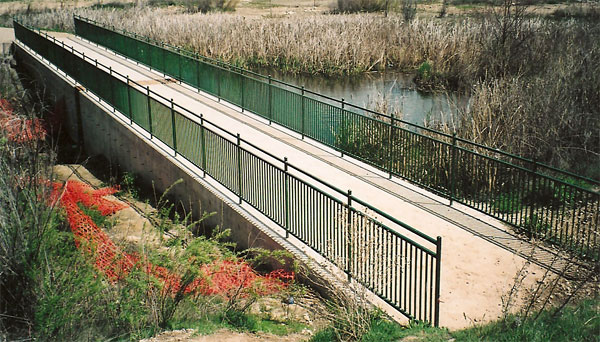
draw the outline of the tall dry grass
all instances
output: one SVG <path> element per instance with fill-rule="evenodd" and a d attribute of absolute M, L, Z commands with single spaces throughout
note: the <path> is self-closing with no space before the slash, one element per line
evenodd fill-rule
<path fill-rule="evenodd" d="M 516 70 L 511 73 L 505 72 L 496 77 L 476 80 L 472 87 L 470 105 L 458 119 L 457 130 L 460 136 L 496 148 L 534 159 L 596 179 L 600 179 L 600 24 L 589 25 L 571 21 L 566 23 L 541 25 L 531 40 L 524 56 L 512 61 Z"/>
<path fill-rule="evenodd" d="M 328 75 L 359 73 L 365 71 L 392 69 L 412 70 L 427 60 L 440 72 L 458 74 L 476 55 L 473 45 L 477 30 L 481 24 L 467 21 L 453 22 L 441 22 L 426 20 L 416 20 L 408 24 L 398 15 L 391 15 L 385 18 L 379 14 L 322 15 L 309 17 L 274 18 L 255 20 L 236 15 L 219 13 L 206 15 L 185 13 L 177 10 L 146 7 L 128 10 L 76 10 L 79 14 L 99 21 L 113 24 L 117 27 L 191 49 L 201 54 L 246 67 L 267 66 L 279 68 L 289 72 L 320 73 Z M 73 30 L 69 11 L 30 15 L 31 23 L 37 26 Z"/>

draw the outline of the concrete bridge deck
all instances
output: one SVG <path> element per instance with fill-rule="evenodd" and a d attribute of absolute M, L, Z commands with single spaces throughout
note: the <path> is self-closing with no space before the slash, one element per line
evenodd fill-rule
<path fill-rule="evenodd" d="M 560 266 L 565 262 L 558 254 L 546 248 L 533 245 L 520 239 L 503 224 L 481 213 L 457 204 L 449 206 L 448 201 L 426 192 L 398 178 L 388 179 L 388 175 L 350 158 L 341 157 L 339 153 L 308 139 L 302 140 L 300 136 L 250 113 L 243 113 L 235 106 L 193 89 L 164 78 L 162 74 L 158 73 L 72 35 L 53 33 L 56 38 L 103 64 L 160 94 L 181 106 L 234 133 L 275 155 L 288 158 L 289 162 L 341 189 L 351 189 L 354 195 L 381 210 L 431 236 L 443 236 L 440 325 L 453 329 L 464 327 L 476 322 L 493 320 L 501 314 L 502 306 L 501 296 L 510 290 L 516 273 L 526 264 L 526 257 L 531 256 L 534 262 L 528 269 L 529 274 L 525 280 L 525 286 L 534 284 L 544 273 L 544 267 Z M 248 204 L 241 205 L 250 212 L 256 212 Z M 237 197 L 226 190 L 222 190 L 235 201 Z M 284 235 L 279 227 L 275 234 Z M 215 181 L 215 188 L 221 188 Z"/>

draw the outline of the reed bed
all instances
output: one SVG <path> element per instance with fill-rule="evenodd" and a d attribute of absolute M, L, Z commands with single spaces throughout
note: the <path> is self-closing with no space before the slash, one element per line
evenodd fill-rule
<path fill-rule="evenodd" d="M 192 14 L 171 9 L 146 7 L 127 10 L 93 10 L 87 9 L 75 10 L 79 14 L 103 22 L 112 23 L 117 27 L 191 49 L 201 54 L 245 67 L 275 67 L 288 72 L 319 73 L 327 75 L 355 74 L 366 71 L 393 69 L 413 70 L 426 60 L 441 72 L 457 73 L 477 54 L 473 47 L 474 34 L 481 24 L 466 21 L 454 22 L 439 22 L 427 20 L 416 20 L 406 24 L 400 15 L 391 15 L 386 18 L 378 14 L 319 15 L 303 17 L 248 19 L 241 16 L 224 13 L 206 14 Z M 71 18 L 72 10 L 64 10 L 30 16 L 31 23 L 37 26 L 72 30 Z"/>

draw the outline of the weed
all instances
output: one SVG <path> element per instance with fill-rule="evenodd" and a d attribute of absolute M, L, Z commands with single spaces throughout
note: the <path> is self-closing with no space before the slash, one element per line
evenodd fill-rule
<path fill-rule="evenodd" d="M 100 211 L 97 208 L 93 207 L 88 207 L 80 203 L 78 203 L 78 207 L 82 210 L 84 214 L 91 218 L 94 223 L 98 226 L 104 228 L 110 229 L 111 223 L 110 225 L 111 222 L 106 216 L 102 215 Z"/>
<path fill-rule="evenodd" d="M 526 218 L 520 228 L 527 236 L 532 237 L 544 237 L 547 233 L 551 231 L 551 227 L 540 215 L 536 214 L 532 214 Z"/>
<path fill-rule="evenodd" d="M 492 203 L 492 205 L 497 212 L 502 213 L 513 213 L 520 212 L 524 208 L 524 204 L 520 198 L 520 194 L 516 192 L 510 193 L 501 193 L 496 196 L 495 197 Z"/>
<path fill-rule="evenodd" d="M 310 342 L 330 342 L 335 341 L 338 339 L 337 338 L 333 329 L 333 328 L 329 327 L 324 329 L 323 329 L 316 332 L 310 340 Z"/>
<path fill-rule="evenodd" d="M 519 316 L 510 316 L 507 322 L 497 322 L 456 332 L 452 334 L 459 341 L 478 341 L 485 340 L 503 342 L 532 341 L 530 342 L 555 341 L 597 341 L 600 322 L 598 311 L 599 299 L 588 299 L 575 306 L 566 308 L 560 315 L 554 317 L 553 310 L 546 310 L 536 319 L 524 319 Z"/>
<path fill-rule="evenodd" d="M 375 12 L 387 10 L 390 0 L 337 0 L 337 11 L 341 13 L 366 12 Z"/>
<path fill-rule="evenodd" d="M 139 198 L 139 194 L 138 190 L 136 186 L 136 176 L 134 173 L 128 172 L 124 172 L 121 178 L 121 182 L 120 183 L 121 185 L 123 190 L 131 197 L 135 199 Z"/>

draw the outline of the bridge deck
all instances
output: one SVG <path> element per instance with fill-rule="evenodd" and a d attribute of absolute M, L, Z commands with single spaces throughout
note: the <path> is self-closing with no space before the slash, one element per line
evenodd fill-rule
<path fill-rule="evenodd" d="M 162 75 L 71 35 L 52 33 L 60 40 L 102 63 L 159 93 L 184 107 L 233 133 L 239 133 L 242 137 L 274 155 L 288 158 L 289 162 L 341 189 L 351 189 L 353 194 L 383 211 L 431 236 L 443 236 L 441 299 L 441 325 L 451 328 L 465 327 L 474 322 L 493 320 L 501 314 L 501 296 L 509 291 L 516 273 L 526 262 L 524 258 L 531 255 L 536 264 L 529 267 L 529 275 L 524 284 L 533 284 L 545 271 L 539 266 L 559 268 L 565 261 L 551 250 L 531 244 L 520 239 L 501 223 L 482 214 L 461 205 L 448 206 L 448 201 L 426 192 L 400 179 L 388 179 L 388 175 L 360 163 L 309 140 L 302 140 L 298 134 L 287 131 L 249 113 L 241 113 L 237 107 L 223 102 L 219 102 L 212 96 L 197 92 L 189 87 L 164 79 Z"/>

